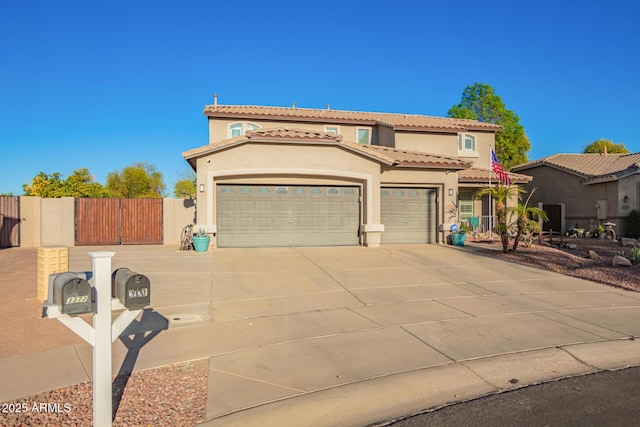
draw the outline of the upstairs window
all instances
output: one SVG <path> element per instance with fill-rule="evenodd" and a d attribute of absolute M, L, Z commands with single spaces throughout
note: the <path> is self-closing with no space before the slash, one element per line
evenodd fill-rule
<path fill-rule="evenodd" d="M 357 135 L 357 142 L 361 144 L 370 144 L 371 140 L 371 129 L 369 128 L 358 128 L 356 129 Z"/>
<path fill-rule="evenodd" d="M 234 123 L 229 125 L 229 137 L 231 138 L 243 135 L 248 131 L 249 131 L 261 128 L 259 126 L 252 123 L 240 122 L 238 123 Z"/>
<path fill-rule="evenodd" d="M 339 134 L 339 126 L 325 126 L 324 128 L 324 132 L 330 134 L 335 134 L 335 135 Z"/>
<path fill-rule="evenodd" d="M 466 153 L 476 153 L 477 151 L 476 143 L 476 139 L 473 135 L 460 133 L 458 136 L 458 149 L 459 153 L 463 155 Z"/>

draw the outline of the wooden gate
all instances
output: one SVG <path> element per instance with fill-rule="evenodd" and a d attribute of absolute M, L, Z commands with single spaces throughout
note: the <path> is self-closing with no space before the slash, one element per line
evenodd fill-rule
<path fill-rule="evenodd" d="M 76 245 L 81 246 L 89 245 L 146 244 L 163 244 L 163 199 L 104 199 L 78 198 L 76 202 Z"/>
<path fill-rule="evenodd" d="M 0 196 L 0 247 L 16 247 L 20 245 L 20 199 L 16 196 Z"/>

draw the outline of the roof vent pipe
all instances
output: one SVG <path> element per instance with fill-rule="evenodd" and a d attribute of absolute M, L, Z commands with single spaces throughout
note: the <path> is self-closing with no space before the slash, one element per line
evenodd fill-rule
<path fill-rule="evenodd" d="M 217 93 L 214 93 L 214 107 L 217 107 L 218 95 Z"/>
<path fill-rule="evenodd" d="M 292 107 L 290 108 L 294 109 L 296 108 L 296 106 L 295 101 L 293 102 L 292 103 Z"/>
<path fill-rule="evenodd" d="M 604 145 L 604 155 L 607 156 L 608 154 L 607 147 L 608 146 Z"/>
<path fill-rule="evenodd" d="M 327 110 L 330 110 L 331 109 L 330 104 L 327 104 Z"/>

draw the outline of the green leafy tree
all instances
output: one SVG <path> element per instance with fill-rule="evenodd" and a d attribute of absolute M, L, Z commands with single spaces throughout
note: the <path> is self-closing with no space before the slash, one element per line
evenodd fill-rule
<path fill-rule="evenodd" d="M 107 196 L 107 191 L 100 183 L 96 182 L 87 168 L 75 169 L 72 174 L 64 180 L 60 172 L 49 174 L 41 172 L 37 175 L 28 183 L 23 186 L 24 195 L 29 196 L 38 196 L 46 198 L 71 197 L 93 197 L 95 198 Z"/>
<path fill-rule="evenodd" d="M 497 132 L 495 139 L 495 151 L 498 158 L 507 170 L 514 166 L 528 161 L 527 153 L 530 149 L 530 143 L 523 126 L 519 122 L 520 118 L 514 111 L 507 109 L 500 96 L 496 95 L 492 87 L 487 84 L 476 83 L 471 86 L 467 86 L 463 92 L 460 103 L 452 107 L 448 112 L 448 116 L 453 118 L 470 119 L 502 126 L 503 130 Z"/>
<path fill-rule="evenodd" d="M 193 172 L 186 172 L 174 185 L 174 196 L 178 198 L 182 198 L 188 195 L 193 198 L 197 197 L 196 196 L 196 174 Z"/>
<path fill-rule="evenodd" d="M 52 174 L 47 174 L 43 172 L 39 172 L 31 181 L 23 185 L 23 191 L 25 196 L 37 196 L 45 198 L 52 198 L 63 197 L 64 193 L 64 182 L 61 173 L 55 172 Z"/>
<path fill-rule="evenodd" d="M 93 176 L 87 168 L 83 168 L 72 171 L 74 172 L 70 176 L 66 178 L 64 185 L 65 189 L 65 196 L 69 196 L 79 198 L 83 197 L 96 198 L 101 198 L 109 196 L 107 190 L 99 183 L 95 181 Z"/>
<path fill-rule="evenodd" d="M 507 203 L 508 199 L 512 198 L 516 198 L 520 199 L 520 194 L 525 191 L 517 186 L 506 186 L 501 183 L 497 186 L 485 187 L 476 193 L 476 197 L 480 198 L 485 195 L 490 195 L 495 203 L 495 213 L 497 223 L 494 228 L 496 232 L 500 235 L 504 253 L 508 253 L 509 241 L 509 229 L 507 221 L 507 212 L 508 214 Z"/>
<path fill-rule="evenodd" d="M 587 154 L 590 153 L 604 153 L 606 147 L 607 153 L 614 154 L 625 154 L 630 152 L 624 145 L 623 143 L 616 144 L 611 140 L 603 139 L 599 139 L 588 145 L 584 148 L 583 153 Z"/>
<path fill-rule="evenodd" d="M 121 170 L 123 171 L 114 171 L 108 174 L 106 187 L 111 197 L 126 198 L 158 198 L 163 197 L 165 188 L 163 178 L 161 173 L 155 170 L 155 166 L 147 163 L 136 163 Z"/>
<path fill-rule="evenodd" d="M 536 220 L 541 217 L 544 221 L 548 221 L 548 218 L 545 212 L 540 208 L 528 205 L 530 200 L 536 189 L 535 187 L 529 194 L 529 195 L 524 203 L 519 201 L 516 207 L 508 208 L 508 211 L 516 216 L 516 233 L 513 244 L 512 250 L 515 252 L 530 221 Z"/>

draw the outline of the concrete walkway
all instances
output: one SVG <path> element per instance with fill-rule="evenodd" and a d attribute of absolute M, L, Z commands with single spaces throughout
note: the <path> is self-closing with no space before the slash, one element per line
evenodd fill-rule
<path fill-rule="evenodd" d="M 114 342 L 114 374 L 202 358 L 209 358 L 209 394 L 206 425 L 309 425 L 362 426 L 507 389 L 573 375 L 640 365 L 640 321 L 640 294 L 480 256 L 467 249 L 429 245 L 396 245 L 377 248 L 345 247 L 319 248 L 222 249 L 204 254 L 179 252 L 174 247 L 150 246 L 95 248 L 70 247 L 70 271 L 91 270 L 91 250 L 114 250 L 113 269 L 125 266 L 149 276 L 152 284 L 152 307 L 125 333 L 138 338 Z M 19 317 L 21 303 L 30 310 L 25 328 L 0 327 L 0 378 L 0 402 L 90 380 L 92 349 L 55 320 L 40 319 L 39 303 L 35 301 L 35 273 L 23 279 L 5 264 L 36 254 L 20 248 L 0 251 L 3 278 L 0 283 L 3 293 L 14 286 L 32 290 L 32 296 L 17 297 L 10 306 L 0 302 L 0 316 Z M 11 354 L 4 342 L 34 341 L 37 348 L 23 347 L 20 354 Z M 45 341 L 30 329 L 50 328 Z M 132 357 L 123 341 L 133 348 L 137 357 Z M 61 336 L 58 346 L 52 336 Z"/>

